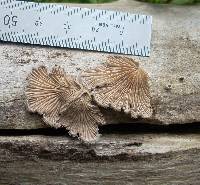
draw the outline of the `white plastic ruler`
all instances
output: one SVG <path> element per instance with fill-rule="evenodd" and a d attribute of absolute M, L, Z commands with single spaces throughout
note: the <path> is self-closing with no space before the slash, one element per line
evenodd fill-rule
<path fill-rule="evenodd" d="M 112 11 L 75 7 L 71 7 L 57 4 L 41 3 L 37 3 L 13 0 L 0 0 L 0 40 L 5 41 L 43 45 L 92 50 L 116 53 L 131 54 L 141 56 L 149 56 L 150 52 L 151 30 L 152 18 L 151 16 L 127 13 L 125 12 Z"/>

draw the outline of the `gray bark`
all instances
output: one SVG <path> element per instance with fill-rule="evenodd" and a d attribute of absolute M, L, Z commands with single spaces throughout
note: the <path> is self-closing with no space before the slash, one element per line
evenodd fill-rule
<path fill-rule="evenodd" d="M 44 136 L 40 135 L 34 136 L 0 136 L 0 184 L 18 184 L 22 185 L 29 184 L 33 185 L 35 184 L 39 185 L 50 184 L 54 185 L 59 184 L 74 184 L 78 185 L 85 184 L 106 184 L 117 184 L 122 185 L 133 184 L 140 185 L 147 184 L 158 185 L 162 184 L 185 185 L 191 184 L 192 185 L 199 184 L 200 176 L 199 178 L 200 171 L 199 167 L 200 163 L 199 157 L 200 153 L 199 133 L 195 134 L 157 134 L 153 133 L 143 134 L 136 134 L 119 135 L 111 134 L 107 135 L 105 133 L 100 139 L 96 145 L 82 145 L 79 141 L 63 136 Z"/>
<path fill-rule="evenodd" d="M 28 113 L 25 106 L 24 91 L 27 76 L 34 67 L 44 65 L 50 68 L 56 64 L 64 68 L 69 73 L 76 76 L 80 71 L 98 66 L 103 62 L 109 54 L 94 52 L 16 44 L 0 43 L 0 151 L 0 185 L 17 184 L 23 185 L 66 184 L 90 184 L 141 185 L 145 184 L 156 185 L 164 184 L 169 185 L 178 185 L 199 184 L 200 180 L 200 138 L 198 125 L 188 124 L 188 132 L 191 125 L 195 128 L 191 132 L 181 133 L 176 132 L 170 133 L 157 133 L 155 128 L 154 133 L 148 132 L 139 132 L 120 133 L 113 132 L 109 134 L 104 133 L 96 144 L 88 145 L 83 144 L 78 140 L 65 135 L 55 136 L 34 135 L 28 135 L 32 132 L 37 133 L 31 130 L 18 131 L 14 129 L 32 129 L 47 127 L 38 115 Z M 175 123 L 182 124 L 200 121 L 200 69 L 199 65 L 200 57 L 200 6 L 186 6 L 154 5 L 128 0 L 121 0 L 117 2 L 100 5 L 81 5 L 85 6 L 147 14 L 153 15 L 153 24 L 152 47 L 150 58 L 132 57 L 140 62 L 141 66 L 147 71 L 150 77 L 150 84 L 154 114 L 150 120 L 130 120 L 129 116 L 119 113 L 103 110 L 107 123 L 144 122 L 166 125 Z M 166 132 L 164 125 L 162 131 Z M 1 130 L 3 129 L 12 129 L 14 130 Z M 181 124 L 181 128 L 186 126 Z M 25 133 L 17 135 L 21 132 Z"/>
<path fill-rule="evenodd" d="M 173 152 L 181 153 L 185 153 L 183 151 L 200 149 L 200 137 L 199 133 L 193 134 L 190 133 L 186 134 L 182 134 L 178 133 L 174 134 L 167 134 L 145 133 L 141 134 L 134 133 L 130 134 L 123 135 L 109 134 L 103 134 L 101 138 L 94 144 L 85 144 L 78 140 L 72 138 L 68 136 L 46 136 L 42 135 L 24 136 L 0 136 L 0 140 L 1 160 L 3 156 L 5 160 L 10 160 L 20 156 L 28 159 L 37 158 L 55 160 L 63 160 L 90 161 L 96 161 L 135 160 L 148 160 L 152 157 L 158 156 L 162 157 L 175 153 Z M 3 155 L 3 153 L 8 153 L 11 155 Z"/>
<path fill-rule="evenodd" d="M 167 6 L 151 5 L 139 2 L 122 0 L 114 3 L 99 5 L 98 8 L 126 11 L 136 13 L 136 12 L 153 15 L 153 29 L 151 54 L 150 58 L 132 57 L 140 62 L 140 66 L 146 70 L 150 77 L 150 85 L 152 97 L 152 103 L 154 110 L 153 117 L 149 120 L 139 120 L 143 122 L 165 124 L 200 122 L 200 69 L 199 65 L 200 57 L 200 15 L 199 6 Z M 26 111 L 24 96 L 24 88 L 26 84 L 26 76 L 30 73 L 32 68 L 40 65 L 44 65 L 50 68 L 56 64 L 61 66 L 69 73 L 76 76 L 80 71 L 98 66 L 103 62 L 109 54 L 94 52 L 65 49 L 13 44 L 1 43 L 0 46 L 0 104 L 0 115 L 1 119 L 0 126 L 1 129 L 29 129 L 45 127 L 39 116 L 33 115 Z M 128 122 L 135 122 L 128 117 L 108 111 L 105 115 L 107 123 Z M 95 5 L 90 5 L 90 7 L 98 7 Z"/>

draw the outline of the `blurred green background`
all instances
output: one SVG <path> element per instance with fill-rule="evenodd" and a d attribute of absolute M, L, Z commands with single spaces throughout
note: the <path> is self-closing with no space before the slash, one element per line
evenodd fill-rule
<path fill-rule="evenodd" d="M 200 0 L 140 0 L 140 1 L 153 3 L 162 4 L 177 4 L 181 5 L 194 4 L 200 3 Z M 33 0 L 31 1 L 38 2 L 52 2 L 50 3 L 54 2 L 61 3 L 59 2 L 68 3 L 105 3 L 114 1 L 116 0 Z"/>
<path fill-rule="evenodd" d="M 31 1 L 38 2 L 50 2 L 50 3 L 54 2 L 61 3 L 61 2 L 68 3 L 103 3 L 115 1 L 116 0 L 33 0 Z"/>
<path fill-rule="evenodd" d="M 141 1 L 153 3 L 164 4 L 170 4 L 168 3 L 175 4 L 183 5 L 188 4 L 193 4 L 200 3 L 200 0 L 141 0 Z"/>

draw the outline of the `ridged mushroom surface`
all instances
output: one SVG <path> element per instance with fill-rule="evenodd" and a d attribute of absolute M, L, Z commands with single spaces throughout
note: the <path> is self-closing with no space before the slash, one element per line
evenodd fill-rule
<path fill-rule="evenodd" d="M 62 113 L 59 120 L 60 124 L 70 131 L 69 133 L 74 136 L 77 136 L 82 140 L 86 142 L 91 142 L 95 141 L 98 137 L 99 136 L 98 131 L 98 125 L 104 124 L 105 122 L 104 118 L 102 114 L 97 106 L 91 103 L 92 101 L 91 96 L 86 92 L 78 99 L 77 99 L 71 103 L 69 107 Z"/>
<path fill-rule="evenodd" d="M 91 90 L 95 100 L 100 106 L 113 108 L 118 111 L 122 110 L 126 113 L 130 113 L 133 118 L 139 118 L 137 117 L 147 118 L 151 117 L 152 113 L 150 92 L 149 87 L 148 81 L 149 77 L 145 71 L 138 66 L 140 65 L 131 58 L 116 56 L 110 56 L 105 64 L 94 69 L 83 72 L 80 77 L 84 85 Z"/>
<path fill-rule="evenodd" d="M 51 126 L 57 128 L 63 126 L 69 130 L 71 134 L 75 135 L 79 135 L 82 140 L 90 142 L 96 139 L 98 135 L 98 124 L 104 123 L 103 116 L 98 107 L 92 104 L 92 100 L 90 94 L 77 82 L 69 75 L 66 74 L 62 68 L 58 67 L 54 67 L 49 74 L 45 66 L 40 66 L 39 68 L 33 69 L 31 73 L 27 79 L 28 83 L 25 94 L 26 94 L 28 110 L 32 112 L 36 112 L 42 115 L 45 122 Z"/>

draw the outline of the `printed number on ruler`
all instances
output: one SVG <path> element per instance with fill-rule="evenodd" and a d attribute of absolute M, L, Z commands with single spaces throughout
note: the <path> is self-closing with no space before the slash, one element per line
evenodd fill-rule
<path fill-rule="evenodd" d="M 0 5 L 0 40 L 6 41 L 54 46 L 72 48 L 101 51 L 107 52 L 129 54 L 141 56 L 150 56 L 150 51 L 151 29 L 152 20 L 151 16 L 112 11 L 75 7 L 71 7 L 55 4 L 37 3 L 13 0 L 1 0 Z"/>

